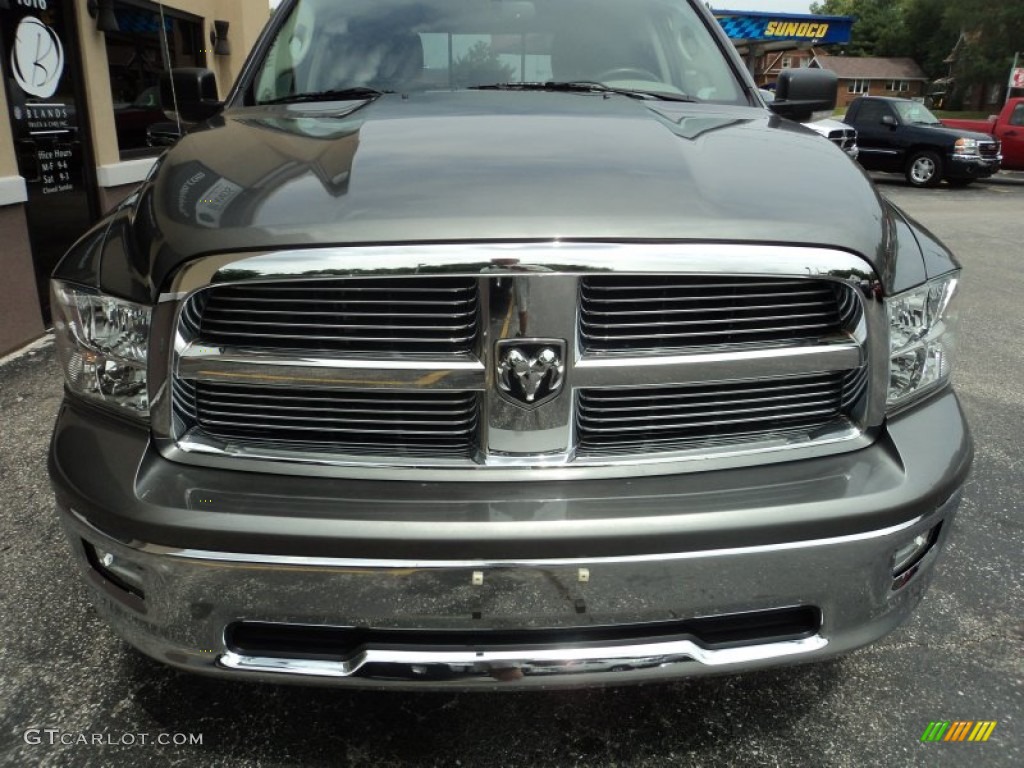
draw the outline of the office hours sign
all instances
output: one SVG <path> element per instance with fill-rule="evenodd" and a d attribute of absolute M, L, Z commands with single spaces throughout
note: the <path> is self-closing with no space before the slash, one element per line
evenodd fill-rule
<path fill-rule="evenodd" d="M 74 191 L 81 182 L 81 146 L 78 121 L 84 117 L 76 106 L 74 82 L 76 76 L 69 53 L 68 31 L 64 14 L 67 9 L 64 0 L 6 0 L 0 7 L 0 39 L 2 43 L 2 64 L 7 87 L 12 133 L 15 140 L 20 173 L 29 185 L 37 184 L 33 191 L 44 196 Z"/>

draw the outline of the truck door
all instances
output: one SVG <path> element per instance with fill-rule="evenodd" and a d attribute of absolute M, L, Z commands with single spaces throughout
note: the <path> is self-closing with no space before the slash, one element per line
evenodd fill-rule
<path fill-rule="evenodd" d="M 858 132 L 858 143 L 860 150 L 859 162 L 867 169 L 881 171 L 901 171 L 903 162 L 902 154 L 897 144 L 897 123 L 895 113 L 884 101 L 866 100 L 861 103 L 854 125 Z M 892 122 L 884 120 L 887 116 Z"/>
<path fill-rule="evenodd" d="M 1011 170 L 1024 170 L 1024 101 L 1020 101 L 1013 110 L 1007 123 L 997 125 L 995 135 L 1002 142 L 1003 162 L 1003 168 Z"/>

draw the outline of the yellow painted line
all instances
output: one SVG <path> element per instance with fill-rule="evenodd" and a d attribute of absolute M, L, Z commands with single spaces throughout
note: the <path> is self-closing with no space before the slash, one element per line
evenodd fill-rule
<path fill-rule="evenodd" d="M 983 733 L 979 735 L 978 741 L 987 741 L 992 734 L 997 724 L 997 721 L 990 721 L 987 726 Z"/>
<path fill-rule="evenodd" d="M 437 371 L 425 375 L 416 381 L 414 385 L 420 387 L 425 387 L 434 385 L 441 381 L 449 375 L 449 371 Z"/>
<path fill-rule="evenodd" d="M 508 338 L 508 331 L 510 326 L 514 305 L 514 301 L 510 300 L 508 308 L 500 334 L 500 338 L 503 339 Z"/>

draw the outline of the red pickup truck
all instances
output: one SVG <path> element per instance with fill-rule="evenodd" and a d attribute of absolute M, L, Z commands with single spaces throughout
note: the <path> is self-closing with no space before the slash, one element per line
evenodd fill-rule
<path fill-rule="evenodd" d="M 990 116 L 988 120 L 967 120 L 945 119 L 940 122 L 949 127 L 990 134 L 1002 143 L 1003 162 L 1002 169 L 1024 171 L 1024 97 L 1010 98 L 999 114 Z"/>

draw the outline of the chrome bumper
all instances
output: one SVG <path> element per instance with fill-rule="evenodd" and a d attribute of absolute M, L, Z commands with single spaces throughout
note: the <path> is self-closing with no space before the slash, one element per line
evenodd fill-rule
<path fill-rule="evenodd" d="M 122 637 L 156 659 L 191 671 L 272 681 L 288 680 L 380 688 L 556 687 L 649 681 L 823 659 L 871 642 L 903 622 L 921 598 L 959 502 L 958 493 L 933 512 L 896 526 L 845 536 L 780 544 L 633 557 L 519 561 L 370 561 L 324 557 L 284 557 L 176 549 L 114 540 L 68 509 L 60 514 L 77 561 L 94 591 L 98 609 Z M 269 654 L 237 647 L 229 630 L 240 622 L 267 622 L 288 628 L 343 626 L 407 631 L 410 643 L 365 644 L 348 652 L 279 649 Z M 812 606 L 821 613 L 818 627 L 798 637 L 752 636 L 745 641 L 707 642 L 696 636 L 655 636 L 666 622 L 776 610 L 794 606 Z M 416 634 L 451 630 L 472 633 L 522 630 L 584 632 L 595 627 L 651 628 L 650 637 L 622 641 L 525 643 L 491 647 L 480 641 L 457 647 L 416 643 Z M 924 557 L 897 581 L 893 579 L 892 560 L 895 549 L 944 522 Z M 139 575 L 143 600 L 105 579 L 88 547 L 97 547 Z"/>

